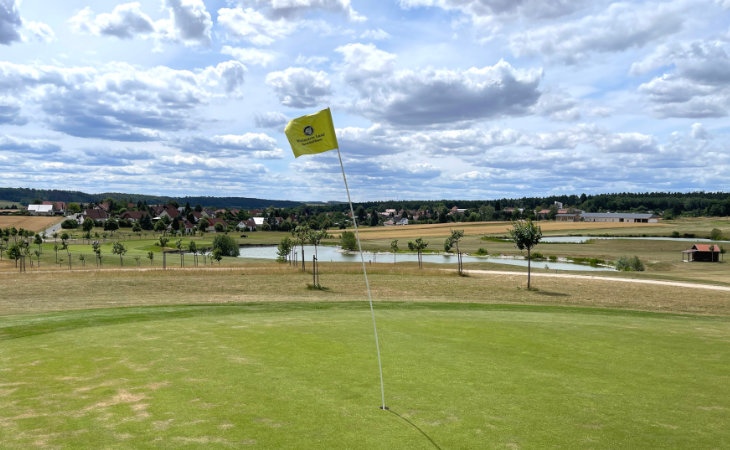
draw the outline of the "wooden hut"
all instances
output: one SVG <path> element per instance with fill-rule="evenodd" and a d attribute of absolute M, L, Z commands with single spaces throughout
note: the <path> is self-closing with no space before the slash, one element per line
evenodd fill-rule
<path fill-rule="evenodd" d="M 696 261 L 709 262 L 717 262 L 720 260 L 721 252 L 721 248 L 716 244 L 694 244 L 691 248 L 682 252 L 682 260 L 688 262 Z"/>

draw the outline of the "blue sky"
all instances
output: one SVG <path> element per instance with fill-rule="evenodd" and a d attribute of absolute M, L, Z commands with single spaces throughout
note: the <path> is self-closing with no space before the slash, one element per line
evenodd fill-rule
<path fill-rule="evenodd" d="M 336 152 L 294 158 L 282 132 L 288 120 L 330 106 L 354 201 L 401 199 L 486 199 L 563 194 L 664 191 L 730 191 L 730 0 L 679 0 L 618 2 L 595 0 L 220 0 L 90 1 L 0 0 L 0 186 L 169 195 L 243 196 L 276 199 L 331 201 L 346 199 Z"/>

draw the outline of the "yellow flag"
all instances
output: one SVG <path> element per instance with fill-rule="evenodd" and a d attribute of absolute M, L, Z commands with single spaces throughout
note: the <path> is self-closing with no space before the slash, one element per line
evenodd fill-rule
<path fill-rule="evenodd" d="M 295 157 L 298 157 L 305 154 L 314 154 L 336 149 L 338 145 L 331 115 L 329 107 L 314 114 L 308 115 L 293 119 L 288 123 L 285 129 L 285 133 L 288 139 Z"/>

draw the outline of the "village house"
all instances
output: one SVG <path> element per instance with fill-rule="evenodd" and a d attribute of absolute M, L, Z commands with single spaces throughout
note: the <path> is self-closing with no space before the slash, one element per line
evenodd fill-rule
<path fill-rule="evenodd" d="M 98 209 L 94 208 L 95 209 L 86 209 L 83 214 L 84 218 L 89 218 L 95 221 L 101 222 L 105 222 L 109 217 L 106 211 L 102 209 Z"/>
<path fill-rule="evenodd" d="M 65 202 L 55 201 L 44 201 L 43 200 L 42 205 L 52 205 L 54 214 L 58 214 L 61 215 L 65 214 L 67 207 Z"/>
<path fill-rule="evenodd" d="M 148 213 L 144 211 L 126 211 L 120 215 L 120 219 L 125 219 L 132 223 L 138 222 L 138 221 L 142 219 L 143 216 L 148 215 Z"/>

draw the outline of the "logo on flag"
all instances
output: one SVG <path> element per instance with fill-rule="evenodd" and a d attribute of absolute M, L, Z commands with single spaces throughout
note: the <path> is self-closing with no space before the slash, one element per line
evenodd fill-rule
<path fill-rule="evenodd" d="M 331 109 L 327 108 L 314 114 L 308 115 L 293 119 L 288 123 L 285 129 L 285 133 L 294 153 L 295 158 L 305 154 L 314 154 L 336 149 L 338 146 L 330 110 Z"/>

